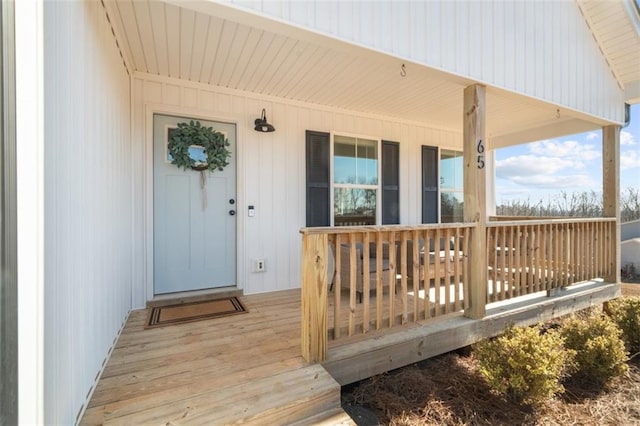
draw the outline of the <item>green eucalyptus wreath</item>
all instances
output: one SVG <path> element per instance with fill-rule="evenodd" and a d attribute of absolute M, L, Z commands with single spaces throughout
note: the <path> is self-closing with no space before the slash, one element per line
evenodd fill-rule
<path fill-rule="evenodd" d="M 177 128 L 170 131 L 168 143 L 168 149 L 173 159 L 171 163 L 186 170 L 189 168 L 200 171 L 208 170 L 212 172 L 216 170 L 222 171 L 224 167 L 228 165 L 228 160 L 231 154 L 228 148 L 230 144 L 223 134 L 210 127 L 202 126 L 200 122 L 191 120 L 190 123 L 178 123 Z M 203 147 L 207 158 L 207 163 L 197 162 L 189 156 L 189 147 L 194 145 Z"/>

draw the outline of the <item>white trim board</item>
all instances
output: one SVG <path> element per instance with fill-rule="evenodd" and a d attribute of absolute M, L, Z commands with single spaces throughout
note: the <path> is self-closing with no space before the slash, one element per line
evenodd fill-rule
<path fill-rule="evenodd" d="M 19 385 L 18 400 L 18 416 L 20 424 L 44 424 L 44 219 L 44 88 L 43 1 L 17 1 L 15 5 L 16 104 L 16 140 L 17 216 L 18 334 L 18 381 Z"/>

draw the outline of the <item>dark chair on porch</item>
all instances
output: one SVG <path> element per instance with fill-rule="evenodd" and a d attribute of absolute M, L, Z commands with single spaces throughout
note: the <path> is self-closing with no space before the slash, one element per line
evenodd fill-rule
<path fill-rule="evenodd" d="M 439 264 L 437 274 L 439 279 L 455 276 L 456 270 L 455 263 L 458 262 L 458 276 L 462 275 L 462 260 L 463 252 L 458 250 L 453 240 L 449 242 L 449 250 L 445 250 L 445 242 L 441 243 L 438 252 L 431 243 L 428 254 L 428 262 L 425 262 L 425 254 L 424 239 L 419 240 L 419 274 L 418 278 L 420 281 L 427 280 L 436 280 L 436 260 Z M 414 272 L 414 244 L 412 240 L 407 240 L 407 275 L 409 280 L 415 279 Z M 401 275 L 400 266 L 400 254 L 399 250 L 397 256 L 398 271 Z M 447 254 L 449 258 L 447 263 Z"/>
<path fill-rule="evenodd" d="M 376 288 L 378 274 L 377 267 L 377 248 L 375 243 L 370 243 L 369 248 L 369 271 L 364 271 L 363 248 L 361 243 L 356 243 L 356 260 L 355 264 L 356 278 L 355 286 L 358 297 L 358 303 L 362 302 L 365 278 L 369 280 L 369 288 L 372 290 Z M 340 251 L 340 270 L 335 272 L 340 275 L 341 283 L 341 287 L 349 289 L 352 285 L 351 280 L 351 257 L 349 244 L 341 244 Z M 389 247 L 388 243 L 383 243 L 382 268 L 380 272 L 382 275 L 382 282 L 383 288 L 389 286 Z"/>

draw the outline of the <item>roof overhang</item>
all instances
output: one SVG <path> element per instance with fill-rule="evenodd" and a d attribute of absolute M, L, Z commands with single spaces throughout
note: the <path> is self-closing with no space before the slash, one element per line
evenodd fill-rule
<path fill-rule="evenodd" d="M 107 0 L 105 4 L 128 67 L 133 71 L 181 79 L 293 102 L 349 111 L 401 122 L 409 122 L 433 128 L 462 132 L 463 89 L 476 81 L 343 41 L 231 5 L 208 1 L 151 1 Z M 595 117 L 501 89 L 487 86 L 486 132 L 492 147 L 499 147 L 597 129 L 610 123 Z"/>
<path fill-rule="evenodd" d="M 614 76 L 624 91 L 626 103 L 640 103 L 640 10 L 635 0 L 619 0 L 613 1 L 591 0 L 577 0 L 578 5 Z"/>

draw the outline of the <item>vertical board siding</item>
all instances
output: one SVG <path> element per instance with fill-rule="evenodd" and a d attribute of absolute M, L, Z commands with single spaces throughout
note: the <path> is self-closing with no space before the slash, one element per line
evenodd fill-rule
<path fill-rule="evenodd" d="M 453 1 L 445 0 L 413 3 L 388 1 L 346 2 L 337 0 L 296 2 L 295 7 L 280 7 L 281 2 L 248 2 L 232 0 L 238 7 L 246 8 L 352 42 L 420 63 L 472 78 L 480 82 L 515 91 L 617 122 L 624 121 L 624 96 L 576 3 L 569 1 L 531 1 L 527 2 L 495 1 Z"/>
<path fill-rule="evenodd" d="M 422 145 L 441 146 L 451 149 L 461 149 L 461 134 L 315 107 L 307 104 L 291 103 L 234 90 L 145 74 L 136 74 L 133 79 L 132 146 L 134 194 L 134 254 L 133 307 L 143 307 L 151 292 L 151 278 L 146 276 L 147 253 L 144 244 L 153 228 L 147 221 L 150 216 L 148 173 L 152 165 L 148 152 L 149 134 L 150 129 L 146 129 L 150 112 L 157 110 L 187 116 L 192 115 L 214 120 L 236 122 L 238 127 L 238 203 L 237 207 L 238 263 L 237 284 L 248 294 L 300 287 L 301 253 L 299 230 L 305 226 L 305 130 L 342 132 L 391 140 L 400 141 L 400 212 L 401 224 L 419 223 L 421 215 L 420 194 L 420 149 Z M 259 115 L 263 107 L 267 116 L 277 129 L 274 133 L 261 133 L 253 131 L 253 122 Z M 253 260 L 259 258 L 265 259 L 266 272 L 253 273 Z M 255 217 L 247 217 L 247 205 L 255 205 Z M 196 108 L 190 99 L 198 99 Z"/>
<path fill-rule="evenodd" d="M 88 396 L 112 344 L 131 307 L 132 255 L 132 192 L 129 77 L 124 66 L 100 2 L 45 2 L 44 16 L 45 52 L 45 288 L 45 424 L 73 424 Z"/>

